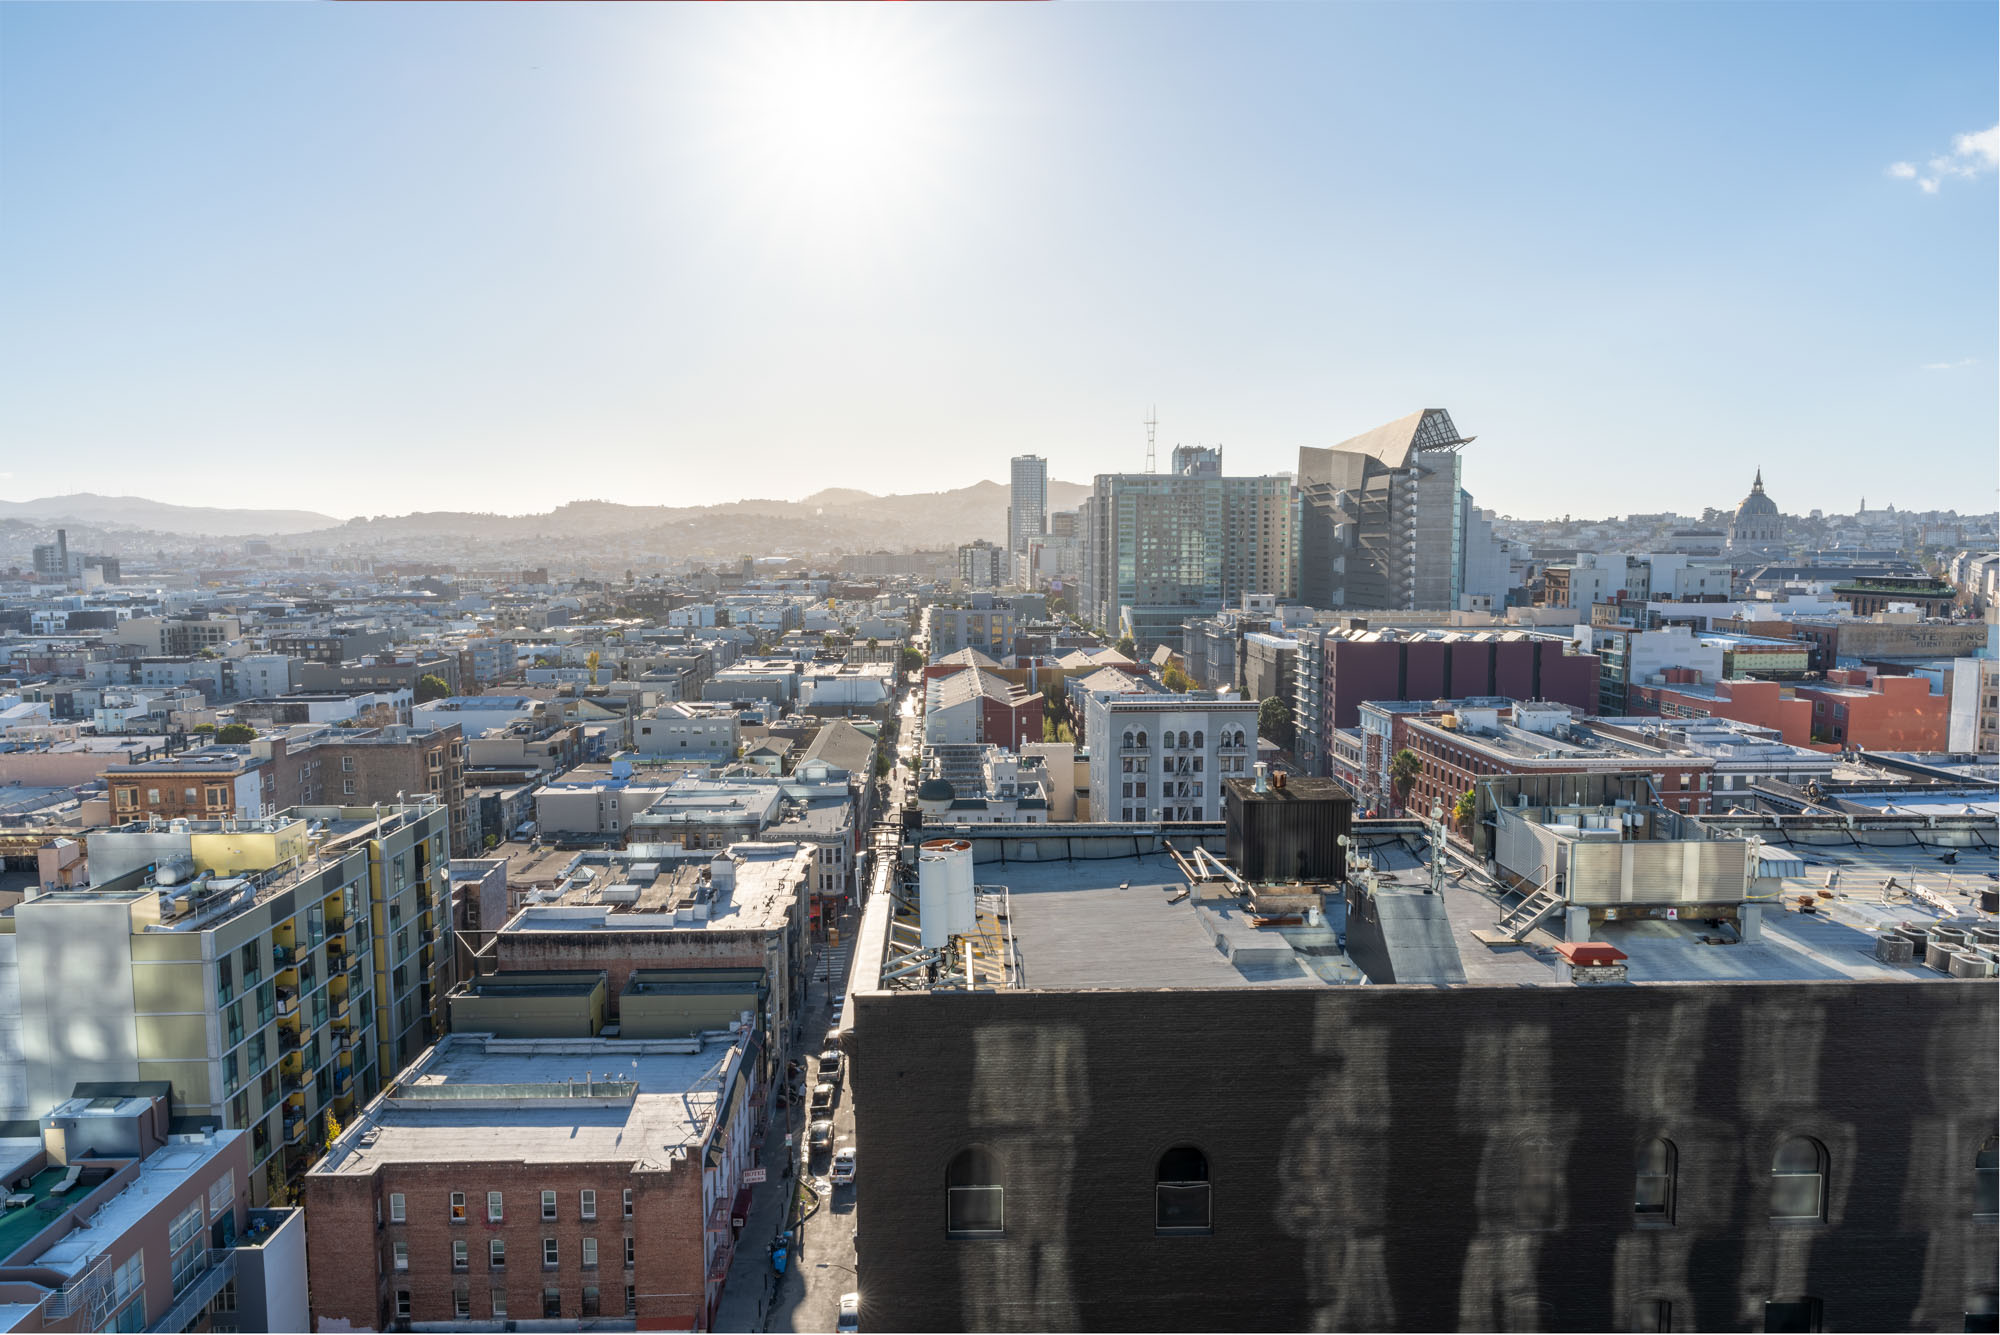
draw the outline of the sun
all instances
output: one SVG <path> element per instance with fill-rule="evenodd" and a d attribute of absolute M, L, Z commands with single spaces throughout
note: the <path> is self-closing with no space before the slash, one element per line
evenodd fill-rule
<path fill-rule="evenodd" d="M 717 105 L 733 163 L 764 203 L 801 212 L 818 223 L 876 218 L 918 205 L 942 164 L 940 149 L 945 108 L 936 71 L 907 16 L 870 7 L 830 6 L 773 10 L 754 24 L 737 56 L 721 74 Z"/>

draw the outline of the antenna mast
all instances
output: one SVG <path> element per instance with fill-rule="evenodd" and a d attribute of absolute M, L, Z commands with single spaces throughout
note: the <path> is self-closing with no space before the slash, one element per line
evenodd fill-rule
<path fill-rule="evenodd" d="M 1149 415 L 1144 424 L 1147 429 L 1147 439 L 1145 472 L 1150 474 L 1156 472 L 1156 460 L 1155 439 L 1157 423 L 1156 408 L 1149 408 Z"/>

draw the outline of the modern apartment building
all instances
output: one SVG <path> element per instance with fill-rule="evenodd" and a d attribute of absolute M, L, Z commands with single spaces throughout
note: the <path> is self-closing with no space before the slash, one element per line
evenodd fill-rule
<path fill-rule="evenodd" d="M 1136 694 L 1086 697 L 1086 735 L 1089 740 L 1089 791 L 1092 817 L 1099 821 L 1221 821 L 1225 779 L 1249 776 L 1257 747 L 1257 701 L 1197 695 Z"/>
<path fill-rule="evenodd" d="M 1010 504 L 1008 512 L 1008 552 L 1025 554 L 1031 542 L 1046 536 L 1048 529 L 1048 509 L 1047 498 L 1048 472 L 1046 459 L 1031 454 L 1012 458 L 1010 473 Z"/>
<path fill-rule="evenodd" d="M 1298 594 L 1295 513 L 1290 479 L 1283 476 L 1230 477 L 1220 474 L 1220 451 L 1176 451 L 1182 470 L 1169 474 L 1099 474 L 1084 507 L 1084 559 L 1079 614 L 1109 632 L 1132 635 L 1142 653 L 1164 643 L 1179 649 L 1183 621 L 1234 604 L 1244 593 L 1268 593 L 1287 600 Z"/>
<path fill-rule="evenodd" d="M 0 1175 L 8 1189 L 7 1209 L 0 1221 L 0 1322 L 17 1331 L 307 1330 L 309 1324 L 303 1213 L 250 1207 L 248 1138 L 244 1132 L 207 1126 L 182 1131 L 170 1095 L 143 1084 L 85 1084 L 37 1118 L 37 1134 L 0 1140 Z"/>
<path fill-rule="evenodd" d="M 77 1081 L 163 1081 L 171 1089 L 177 1113 L 249 1132 L 251 1201 L 284 1201 L 327 1138 L 328 1114 L 344 1117 L 391 1072 L 433 1040 L 450 978 L 446 811 L 429 799 L 401 809 L 302 807 L 265 820 L 147 822 L 92 833 L 91 886 L 27 899 L 0 917 L 0 1012 L 18 1016 L 19 1060 L 0 1064 L 6 1117 L 24 1118 L 69 1096 Z"/>
<path fill-rule="evenodd" d="M 312 1272 L 314 1328 L 364 1330 L 479 1328 L 709 1330 L 735 1248 L 731 1219 L 760 1135 L 746 1089 L 750 1032 L 739 1028 L 716 1040 L 508 1039 L 486 1034 L 452 1034 L 403 1071 L 339 1138 L 307 1179 L 305 1198 Z"/>

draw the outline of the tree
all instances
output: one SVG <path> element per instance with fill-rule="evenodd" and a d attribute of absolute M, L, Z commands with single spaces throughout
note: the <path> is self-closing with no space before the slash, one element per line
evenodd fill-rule
<path fill-rule="evenodd" d="M 1400 800 L 1404 799 L 1420 771 L 1422 762 L 1414 751 L 1404 748 L 1396 753 L 1391 762 L 1391 780 Z"/>
<path fill-rule="evenodd" d="M 889 757 L 885 754 L 877 754 L 874 770 L 876 777 L 885 777 L 890 773 L 891 763 Z"/>
<path fill-rule="evenodd" d="M 1052 681 L 1042 688 L 1045 719 L 1058 723 L 1068 719 L 1068 702 L 1060 684 Z"/>
<path fill-rule="evenodd" d="M 1469 834 L 1475 814 L 1476 802 L 1474 791 L 1468 788 L 1458 798 L 1452 810 L 1452 820 Z"/>
<path fill-rule="evenodd" d="M 423 703 L 448 697 L 452 694 L 448 682 L 440 676 L 433 674 L 425 674 L 420 678 L 415 690 L 415 702 Z"/>
<path fill-rule="evenodd" d="M 1273 696 L 1260 701 L 1258 712 L 1258 730 L 1260 735 L 1285 749 L 1290 750 L 1295 742 L 1293 722 L 1289 703 L 1281 697 Z"/>
<path fill-rule="evenodd" d="M 1195 690 L 1195 683 L 1183 670 L 1169 663 L 1163 670 L 1161 676 L 1162 685 L 1170 692 L 1178 694 Z"/>
<path fill-rule="evenodd" d="M 913 648 L 906 648 L 901 651 L 899 658 L 900 669 L 905 672 L 921 672 L 926 665 L 926 661 L 922 652 Z"/>
<path fill-rule="evenodd" d="M 1132 636 L 1125 635 L 1120 637 L 1115 641 L 1114 648 L 1116 652 L 1128 658 L 1136 661 L 1137 649 L 1136 643 Z"/>
<path fill-rule="evenodd" d="M 216 725 L 209 723 L 195 724 L 191 731 L 196 734 L 211 735 L 217 731 Z"/>
<path fill-rule="evenodd" d="M 237 744 L 248 743 L 256 738 L 256 730 L 248 725 L 237 723 L 232 723 L 220 728 L 216 733 L 216 740 L 225 744 Z"/>

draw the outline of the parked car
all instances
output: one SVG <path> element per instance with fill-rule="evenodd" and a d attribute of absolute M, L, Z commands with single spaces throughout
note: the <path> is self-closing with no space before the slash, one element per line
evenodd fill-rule
<path fill-rule="evenodd" d="M 838 1049 L 840 1045 L 840 1030 L 837 1024 L 827 1030 L 823 1048 L 828 1049 Z"/>
<path fill-rule="evenodd" d="M 810 1122 L 808 1133 L 808 1141 L 810 1149 L 817 1150 L 827 1148 L 832 1142 L 834 1127 L 833 1121 L 826 1119 L 821 1119 Z"/>
<path fill-rule="evenodd" d="M 839 1314 L 835 1332 L 850 1333 L 859 1332 L 859 1299 L 858 1292 L 849 1292 L 842 1295 L 839 1300 Z"/>
<path fill-rule="evenodd" d="M 829 1112 L 834 1104 L 836 1092 L 836 1085 L 824 1081 L 815 1085 L 812 1091 L 810 1107 L 813 1112 L 818 1113 Z"/>
<path fill-rule="evenodd" d="M 823 1077 L 829 1075 L 838 1076 L 842 1063 L 842 1053 L 837 1049 L 829 1049 L 820 1053 L 818 1059 L 818 1070 Z"/>
<path fill-rule="evenodd" d="M 849 1185 L 854 1182 L 856 1169 L 856 1149 L 852 1146 L 843 1146 L 834 1155 L 831 1172 L 831 1180 L 834 1185 Z"/>

